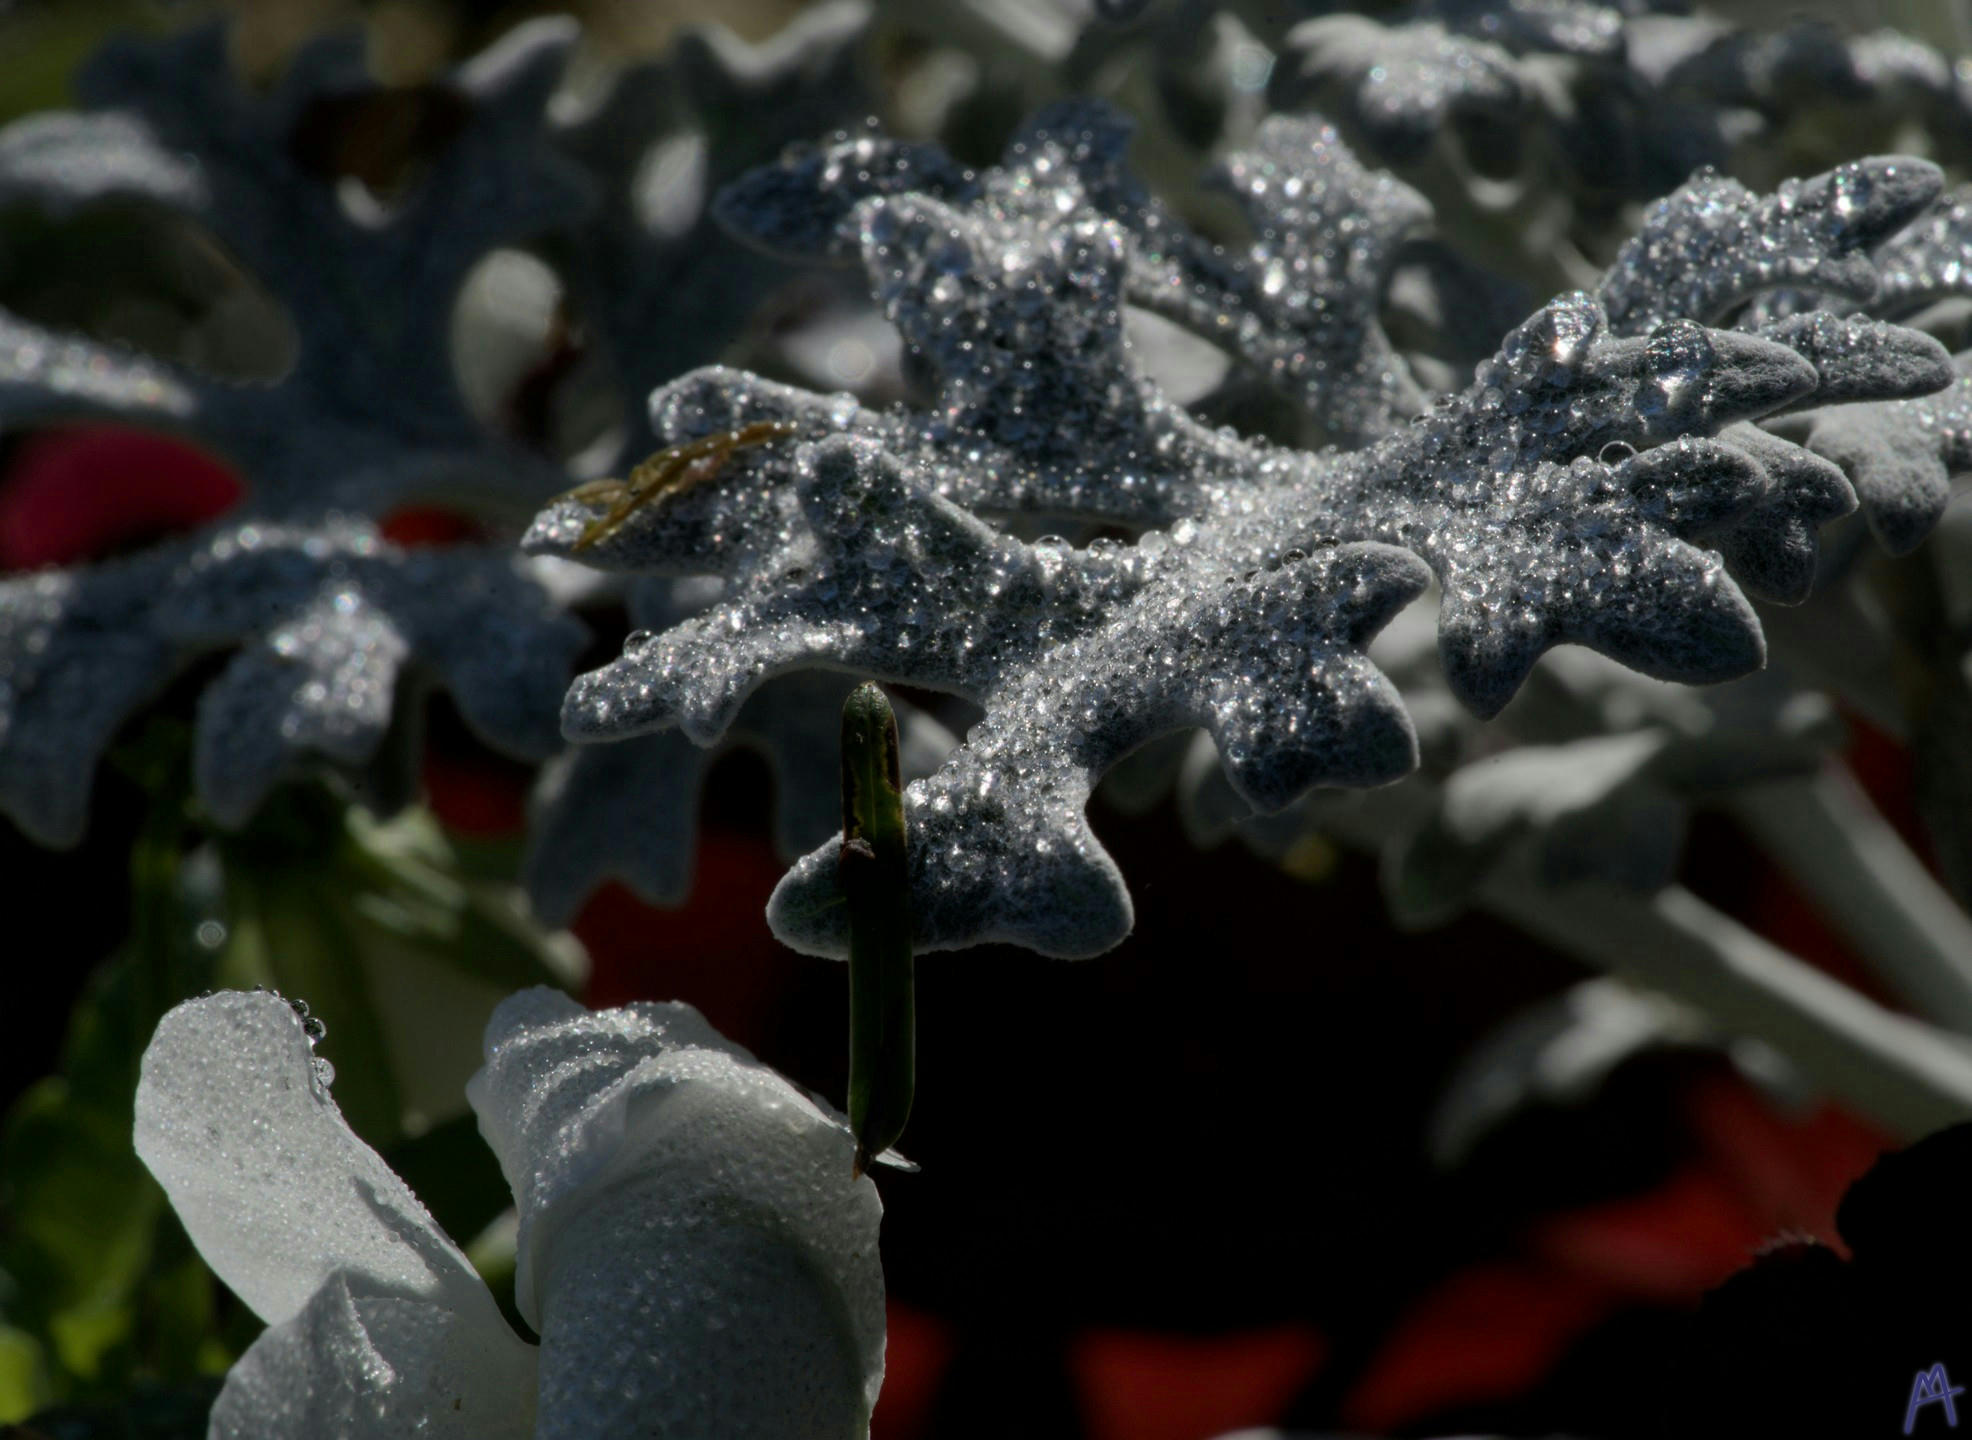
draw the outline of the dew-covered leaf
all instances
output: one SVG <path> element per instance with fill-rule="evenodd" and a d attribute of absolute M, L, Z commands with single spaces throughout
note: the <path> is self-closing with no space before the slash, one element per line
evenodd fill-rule
<path fill-rule="evenodd" d="M 204 209 L 209 200 L 200 170 L 183 155 L 159 144 L 151 132 L 132 117 L 120 114 L 80 114 L 57 112 L 28 117 L 0 131 L 0 205 L 32 203 L 60 217 L 84 206 L 111 201 L 140 201 L 194 213 Z"/>
<path fill-rule="evenodd" d="M 563 483 L 556 468 L 485 431 L 462 400 L 450 357 L 450 312 L 467 269 L 489 250 L 572 218 L 586 202 L 585 184 L 549 146 L 542 113 L 573 33 L 560 22 L 524 26 L 434 87 L 459 123 L 401 194 L 360 203 L 304 134 L 318 107 L 375 92 L 354 36 L 312 42 L 270 91 L 248 89 L 231 72 L 223 26 L 200 26 L 160 39 L 118 39 L 91 62 L 79 88 L 94 111 L 22 121 L 0 133 L 0 190 L 56 213 L 113 194 L 191 211 L 287 309 L 300 343 L 294 368 L 269 384 L 229 384 L 0 314 L 0 422 L 11 428 L 103 418 L 184 433 L 232 464 L 249 482 L 243 506 L 203 536 L 105 565 L 9 580 L 0 636 L 0 806 L 38 837 L 64 844 L 80 838 L 95 762 L 117 726 L 200 653 L 244 646 L 201 707 L 201 792 L 214 816 L 237 825 L 299 764 L 319 757 L 348 772 L 369 766 L 392 725 L 398 671 L 412 667 L 449 687 L 474 727 L 501 748 L 537 757 L 555 747 L 554 706 L 581 635 L 526 572 L 497 552 L 397 552 L 353 515 L 440 496 L 491 514 L 540 501 Z M 100 147 L 94 164 L 55 164 L 79 145 Z"/>
<path fill-rule="evenodd" d="M 391 724 L 393 689 L 401 667 L 418 664 L 453 693 L 469 723 L 493 745 L 524 757 L 539 758 L 555 749 L 554 709 L 584 635 L 507 554 L 468 548 L 406 552 L 381 542 L 369 526 L 339 520 L 315 527 L 242 522 L 219 527 L 206 540 L 157 548 L 127 561 L 0 582 L 0 655 L 9 669 L 0 707 L 0 805 L 23 826 L 57 844 L 80 838 L 95 765 L 120 723 L 198 655 L 245 645 L 204 696 L 199 712 L 199 795 L 211 814 L 227 826 L 243 823 L 275 783 L 315 760 L 357 774 L 374 758 Z"/>
<path fill-rule="evenodd" d="M 1808 181 L 1787 181 L 1772 195 L 1758 195 L 1732 179 L 1703 173 L 1649 209 L 1639 233 L 1624 246 L 1597 291 L 1616 334 L 1641 335 L 1679 317 L 1713 325 L 1762 291 L 1787 286 L 1805 287 L 1864 303 L 1876 297 L 1880 280 L 1869 250 L 1917 217 L 1938 196 L 1944 178 L 1935 165 L 1905 157 L 1879 157 L 1851 163 Z"/>
<path fill-rule="evenodd" d="M 702 744 L 718 738 L 761 683 L 816 666 L 954 691 L 987 711 L 948 765 L 909 793 L 919 947 L 1011 940 L 1052 954 L 1085 955 L 1117 941 L 1129 924 L 1128 896 L 1081 814 L 1094 780 L 1142 742 L 1196 724 L 1213 734 L 1234 787 L 1261 811 L 1280 809 L 1317 784 L 1383 784 L 1414 764 L 1415 738 L 1394 691 L 1362 654 L 1362 644 L 1434 575 L 1443 593 L 1438 639 L 1452 691 L 1483 716 L 1499 710 L 1544 650 L 1584 643 L 1658 678 L 1711 683 L 1756 669 L 1764 655 L 1757 619 L 1708 544 L 1714 538 L 1769 591 L 1795 586 L 1811 558 L 1808 529 L 1846 500 L 1830 468 L 1746 423 L 1812 396 L 1906 394 L 1936 380 L 1934 344 L 1889 326 L 1792 320 L 1757 336 L 1672 317 L 1642 335 L 1621 333 L 1590 295 L 1562 296 L 1513 331 L 1464 392 L 1374 446 L 1310 456 L 1203 429 L 1159 392 L 1132 356 L 1118 316 L 1141 260 L 1143 224 L 1088 215 L 1095 159 L 1117 148 L 1087 111 L 1043 115 L 966 194 L 867 193 L 850 212 L 875 291 L 935 386 L 934 409 L 877 412 L 726 371 L 700 371 L 653 396 L 654 428 L 675 444 L 778 425 L 783 437 L 734 453 L 625 521 L 590 554 L 613 569 L 724 575 L 721 599 L 576 682 L 564 706 L 564 733 L 594 743 L 678 728 Z M 1800 241 L 1809 258 L 1857 253 L 1921 206 L 1935 171 L 1890 161 L 1810 183 Z M 843 910 L 827 845 L 796 866 L 769 909 L 778 934 L 799 948 L 841 953 Z M 981 517 L 1032 510 L 1151 527 L 1133 544 L 1014 540 Z M 1758 286 L 1699 252 L 1692 281 L 1663 256 L 1633 291 L 1730 299 Z M 571 554 L 596 514 L 580 497 L 542 514 L 530 547 Z M 1358 294 L 1383 281 L 1374 263 L 1353 279 Z M 1269 142 L 1299 143 L 1309 132 L 1276 127 Z M 1744 209 L 1764 215 L 1778 203 L 1747 196 Z"/>

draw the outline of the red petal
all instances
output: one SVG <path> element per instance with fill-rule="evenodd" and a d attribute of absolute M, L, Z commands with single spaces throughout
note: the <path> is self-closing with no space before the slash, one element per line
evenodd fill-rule
<path fill-rule="evenodd" d="M 1822 1105 L 1803 1118 L 1784 1117 L 1750 1085 L 1735 1077 L 1721 1076 L 1695 1087 L 1689 1099 L 1690 1114 L 1714 1170 L 1730 1179 L 1772 1229 L 1804 1230 L 1841 1249 L 1834 1225 L 1835 1210 L 1848 1186 L 1894 1145 L 1889 1137 L 1834 1106 Z"/>
<path fill-rule="evenodd" d="M 1577 1338 L 1617 1307 L 1620 1297 L 1593 1280 L 1515 1262 L 1481 1264 L 1457 1273 L 1410 1308 L 1343 1404 L 1341 1420 L 1348 1429 L 1382 1434 L 1455 1408 L 1505 1399 L 1526 1391 L 1541 1380 Z"/>
<path fill-rule="evenodd" d="M 1773 1229 L 1729 1181 L 1694 1162 L 1651 1191 L 1574 1211 L 1539 1222 L 1529 1237 L 1532 1247 L 1547 1261 L 1627 1296 L 1665 1303 L 1690 1303 L 1748 1262 Z"/>
<path fill-rule="evenodd" d="M 1274 1422 L 1317 1371 L 1328 1353 L 1324 1337 L 1306 1325 L 1287 1325 L 1208 1338 L 1098 1329 L 1084 1332 L 1071 1342 L 1071 1363 L 1090 1440 L 1208 1440 L 1231 1430 Z"/>
<path fill-rule="evenodd" d="M 484 528 L 470 517 L 446 507 L 408 505 L 391 510 L 379 521 L 379 530 L 385 539 L 404 548 L 416 548 L 480 542 L 486 539 Z"/>
<path fill-rule="evenodd" d="M 1851 770 L 1870 795 L 1883 815 L 1934 871 L 1938 870 L 1931 851 L 1929 833 L 1917 809 L 1913 756 L 1907 747 L 1846 705 L 1840 712 L 1850 740 L 1844 756 Z"/>
<path fill-rule="evenodd" d="M 594 1009 L 645 999 L 684 1000 L 696 1006 L 725 1036 L 756 1051 L 772 1052 L 790 1014 L 816 1001 L 816 984 L 842 984 L 839 1002 L 846 1019 L 846 976 L 836 967 L 824 967 L 777 944 L 762 918 L 766 901 L 785 869 L 767 839 L 706 827 L 699 832 L 695 886 L 684 907 L 663 910 L 643 902 L 621 884 L 608 883 L 591 898 L 571 927 L 590 954 L 592 967 L 584 1002 Z"/>
<path fill-rule="evenodd" d="M 886 1302 L 887 1333 L 884 1381 L 871 1423 L 871 1440 L 917 1440 L 927 1435 L 933 1403 L 956 1346 L 948 1326 L 936 1317 L 892 1299 Z"/>
<path fill-rule="evenodd" d="M 526 826 L 526 801 L 534 780 L 535 768 L 480 747 L 468 749 L 455 744 L 426 746 L 422 776 L 425 803 L 446 827 L 463 835 L 484 839 L 519 835 Z"/>
<path fill-rule="evenodd" d="M 51 430 L 24 438 L 15 450 L 0 489 L 0 570 L 76 564 L 138 543 L 193 528 L 233 507 L 245 491 L 238 475 L 222 461 L 184 441 L 157 433 L 107 426 Z"/>

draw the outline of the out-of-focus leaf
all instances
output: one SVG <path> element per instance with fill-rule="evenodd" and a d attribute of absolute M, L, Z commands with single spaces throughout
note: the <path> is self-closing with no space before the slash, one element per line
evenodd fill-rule
<path fill-rule="evenodd" d="M 0 1325 L 0 1424 L 9 1424 L 25 1418 L 47 1401 L 48 1382 L 42 1346 L 27 1332 L 10 1326 Z"/>
<path fill-rule="evenodd" d="M 1674 737 L 1658 730 L 1593 738 L 1562 746 L 1528 746 L 1461 769 L 1447 782 L 1432 820 L 1385 864 L 1385 889 L 1394 915 L 1403 923 L 1428 926 L 1456 912 L 1509 846 L 1531 833 L 1561 842 L 1543 845 L 1542 870 L 1558 882 L 1591 877 L 1613 879 L 1647 891 L 1668 879 L 1682 838 L 1683 816 L 1678 802 L 1645 783 Z"/>
<path fill-rule="evenodd" d="M 567 988 L 579 978 L 585 961 L 572 940 L 545 932 L 525 918 L 512 887 L 476 877 L 426 813 L 412 810 L 382 824 L 357 811 L 349 813 L 346 845 L 338 857 L 360 890 L 351 904 L 365 925 L 385 930 L 438 961 L 504 992 L 539 985 Z"/>
<path fill-rule="evenodd" d="M 1972 692 L 1972 657 L 1964 643 L 1968 632 L 1963 601 L 1951 595 L 1955 564 L 1963 556 L 1962 523 L 1928 541 L 1911 562 L 1880 572 L 1897 638 L 1897 675 L 1914 767 L 1913 792 L 1945 879 L 1963 905 L 1972 905 Z"/>
<path fill-rule="evenodd" d="M 1578 1104 L 1587 1100 L 1619 1065 L 1645 1050 L 1668 1045 L 1703 1045 L 1716 1039 L 1710 1023 L 1701 1014 L 1675 1001 L 1605 977 L 1583 982 L 1517 1015 L 1486 1038 L 1460 1066 L 1441 1099 L 1431 1123 L 1430 1151 L 1441 1166 L 1453 1167 L 1469 1155 L 1486 1136 L 1517 1111 L 1534 1103 Z"/>
<path fill-rule="evenodd" d="M 471 876 L 429 815 L 411 810 L 386 823 L 335 805 L 325 792 L 291 789 L 275 796 L 243 838 L 221 842 L 232 927 L 221 973 L 229 986 L 267 985 L 306 1002 L 328 1028 L 319 1053 L 336 1067 L 335 1094 L 354 1128 L 386 1150 L 407 1130 L 446 1121 L 463 1110 L 463 1083 L 479 1062 L 479 1036 L 497 1001 L 514 989 L 543 984 L 564 989 L 581 978 L 583 959 L 572 939 L 547 935 L 523 917 L 514 889 Z"/>
<path fill-rule="evenodd" d="M 154 25 L 161 12 L 136 0 L 67 0 L 64 4 L 21 7 L 18 13 L 5 13 L 15 7 L 0 7 L 0 44 L 9 60 L 0 70 L 0 121 L 67 103 L 70 98 L 70 79 L 81 62 L 108 36 Z"/>
<path fill-rule="evenodd" d="M 38 1084 L 13 1108 L 3 1146 L 7 1186 L 5 1264 L 24 1292 L 20 1315 L 47 1339 L 62 1369 L 89 1380 L 99 1377 L 105 1352 L 128 1337 L 133 1293 L 149 1259 L 151 1235 L 162 1201 L 130 1147 L 128 1110 L 121 1116 L 78 1099 L 64 1080 L 53 1077 Z"/>
<path fill-rule="evenodd" d="M 210 1411 L 220 1383 L 216 1377 L 169 1384 L 141 1383 L 114 1403 L 85 1406 L 67 1406 L 39 1413 L 28 1419 L 17 1440 L 204 1440 Z"/>

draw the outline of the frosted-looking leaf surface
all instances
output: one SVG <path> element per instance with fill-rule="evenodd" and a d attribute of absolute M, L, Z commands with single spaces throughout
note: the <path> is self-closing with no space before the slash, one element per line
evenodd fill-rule
<path fill-rule="evenodd" d="M 652 734 L 619 745 L 572 747 L 547 765 L 531 800 L 529 838 L 523 873 L 534 915 L 546 925 L 567 925 L 598 886 L 612 878 L 622 880 L 642 898 L 658 905 L 680 905 L 690 892 L 703 785 L 714 764 L 733 747 L 754 750 L 765 759 L 775 783 L 775 847 L 783 860 L 792 860 L 827 840 L 840 825 L 839 747 L 841 706 L 856 683 L 850 676 L 802 671 L 775 679 L 749 700 L 718 746 L 701 748 L 676 730 Z M 898 699 L 903 774 L 911 780 L 935 773 L 958 743 L 955 738 L 930 715 Z"/>
<path fill-rule="evenodd" d="M 0 809 L 44 844 L 74 844 L 84 831 L 95 764 L 119 726 L 200 655 L 241 647 L 204 696 L 198 713 L 198 798 L 222 825 L 243 824 L 276 782 L 320 765 L 362 777 L 392 723 L 404 671 L 447 685 L 476 733 L 503 752 L 538 759 L 555 749 L 554 702 L 584 636 L 505 549 L 460 546 L 412 555 L 384 543 L 367 521 L 401 504 L 441 501 L 482 515 L 521 512 L 567 482 L 558 467 L 487 430 L 464 404 L 450 359 L 450 318 L 463 279 L 487 252 L 575 218 L 588 200 L 583 178 L 549 145 L 543 109 L 575 35 L 567 21 L 525 24 L 439 83 L 461 124 L 389 213 L 367 219 L 348 212 L 335 183 L 291 142 L 317 103 L 373 91 L 357 36 L 331 36 L 304 47 L 280 81 L 264 92 L 244 87 L 232 71 L 223 26 L 201 26 L 159 39 L 117 39 L 88 63 L 77 85 L 94 111 L 30 118 L 0 130 L 0 197 L 59 215 L 112 199 L 200 224 L 286 309 L 299 345 L 292 369 L 266 384 L 232 384 L 164 358 L 150 359 L 0 312 L 0 425 L 10 429 L 85 421 L 171 430 L 226 458 L 247 482 L 240 508 L 198 536 L 112 563 L 0 582 Z"/>
<path fill-rule="evenodd" d="M 1908 554 L 1930 533 L 1950 498 L 1949 477 L 1972 468 L 1972 380 L 1965 372 L 1972 368 L 1972 354 L 1955 359 L 1960 375 L 1949 389 L 1919 398 L 1819 410 L 1804 418 L 1807 449 L 1839 465 L 1861 498 L 1871 530 L 1891 554 Z"/>
<path fill-rule="evenodd" d="M 516 1194 L 520 1216 L 517 1304 L 542 1333 L 541 1440 L 626 1434 L 633 1427 L 662 1435 L 857 1437 L 864 1436 L 883 1370 L 883 1290 L 877 1245 L 881 1207 L 870 1179 L 850 1180 L 854 1143 L 844 1123 L 714 1030 L 688 1005 L 641 1004 L 592 1015 L 556 992 L 538 989 L 509 998 L 488 1025 L 485 1065 L 469 1086 L 470 1100 Z"/>
<path fill-rule="evenodd" d="M 702 745 L 725 733 L 756 686 L 796 668 L 841 670 L 964 694 L 987 712 L 949 763 L 909 792 L 914 920 L 921 949 L 1004 940 L 1065 957 L 1099 952 L 1128 933 L 1130 899 L 1081 813 L 1095 779 L 1138 745 L 1193 725 L 1214 736 L 1233 786 L 1259 810 L 1279 810 L 1313 786 L 1385 784 L 1414 764 L 1415 739 L 1399 699 L 1361 646 L 1433 577 L 1440 586 L 1439 649 L 1452 693 L 1483 717 L 1497 713 L 1550 646 L 1582 643 L 1655 678 L 1709 684 L 1759 667 L 1763 638 L 1733 572 L 1764 593 L 1796 599 L 1813 567 L 1812 526 L 1854 504 L 1836 467 L 1749 423 L 1789 407 L 1912 396 L 1950 381 L 1948 357 L 1928 336 L 1820 312 L 1777 319 L 1757 334 L 1699 324 L 1765 288 L 1810 276 L 1873 293 L 1867 250 L 1927 207 L 1942 183 L 1935 166 L 1895 159 L 1864 161 L 1767 197 L 1703 181 L 1661 206 L 1602 289 L 1561 295 L 1513 330 L 1464 391 L 1372 445 L 1311 455 L 1204 428 L 1149 380 L 1132 351 L 1121 310 L 1150 260 L 1181 252 L 1144 202 L 1123 203 L 1114 129 L 1091 110 L 1057 109 L 1032 122 L 1000 167 L 975 175 L 867 137 L 795 154 L 728 191 L 723 212 L 761 241 L 860 254 L 872 288 L 933 389 L 926 409 L 878 411 L 720 369 L 688 375 L 652 396 L 652 426 L 672 444 L 771 421 L 786 438 L 732 456 L 718 473 L 638 513 L 579 558 L 615 570 L 722 576 L 720 599 L 576 681 L 563 708 L 564 734 L 588 742 L 677 728 Z M 769 906 L 777 933 L 799 948 L 840 955 L 846 940 L 832 844 L 799 862 Z M 1012 512 L 1101 521 L 1142 533 L 1134 543 L 1019 542 L 984 519 Z M 1331 139 L 1306 125 L 1270 129 L 1263 159 L 1233 173 L 1272 193 Z M 536 519 L 529 548 L 569 557 L 593 514 L 566 500 Z M 1754 263 L 1697 238 L 1710 226 L 1774 232 L 1774 253 Z M 1358 292 L 1380 283 L 1373 261 L 1355 274 Z"/>
<path fill-rule="evenodd" d="M 200 705 L 198 798 L 223 825 L 244 824 L 274 784 L 303 769 L 355 771 L 367 801 L 410 788 L 364 775 L 392 723 L 432 677 L 450 686 L 475 730 L 498 749 L 536 760 L 556 747 L 555 710 L 581 632 L 551 606 L 527 602 L 533 579 L 500 550 L 453 547 L 451 562 L 408 559 L 372 542 L 362 584 L 346 583 L 347 531 L 407 503 L 467 510 L 496 534 L 570 480 L 561 466 L 490 428 L 467 402 L 454 367 L 453 322 L 467 279 L 499 248 L 527 244 L 561 262 L 584 331 L 604 339 L 608 372 L 633 409 L 654 385 L 718 354 L 746 327 L 781 266 L 720 236 L 696 196 L 673 233 L 638 204 L 654 147 L 665 137 L 696 136 L 707 186 L 717 186 L 801 137 L 869 111 L 856 57 L 868 10 L 853 2 L 818 7 L 757 48 L 715 31 L 683 33 L 672 56 L 626 71 L 585 117 L 547 115 L 576 31 L 569 20 L 528 21 L 428 88 L 448 131 L 386 205 L 363 208 L 311 144 L 323 108 L 377 93 L 356 33 L 332 34 L 304 45 L 280 79 L 258 91 L 237 81 L 222 24 L 111 42 L 77 79 L 88 112 L 31 117 L 0 130 L 0 201 L 63 216 L 111 200 L 201 226 L 286 312 L 298 346 L 290 371 L 261 385 L 227 384 L 172 358 L 148 359 L 0 311 L 0 423 L 9 428 L 99 420 L 172 430 L 225 457 L 248 483 L 241 509 L 212 531 L 197 586 L 229 587 L 228 567 L 267 568 L 253 553 L 255 526 L 280 525 L 291 575 L 282 602 L 188 644 L 165 634 L 188 590 L 166 552 L 121 565 L 0 589 L 0 809 L 45 844 L 72 844 L 82 836 L 97 758 L 117 727 L 202 652 L 243 647 Z M 624 467 L 650 447 L 635 425 L 625 427 Z"/>
<path fill-rule="evenodd" d="M 332 515 L 311 526 L 234 521 L 206 534 L 93 568 L 0 579 L 0 808 L 47 844 L 73 843 L 82 834 L 95 762 L 121 723 L 195 656 L 244 645 L 201 697 L 195 728 L 200 799 L 221 824 L 241 824 L 276 781 L 317 760 L 357 767 L 375 755 L 393 716 L 398 676 L 409 668 L 446 686 L 474 731 L 504 753 L 539 759 L 555 749 L 554 708 L 586 631 L 556 608 L 519 556 L 491 546 L 404 550 L 384 542 L 370 524 Z"/>
<path fill-rule="evenodd" d="M 933 145 L 890 140 L 872 133 L 843 133 L 821 146 L 800 146 L 724 189 L 717 212 L 728 227 L 771 252 L 802 258 L 851 259 L 859 248 L 858 205 L 874 197 L 910 194 L 983 209 L 1044 231 L 1100 218 L 1112 219 L 1130 236 L 1122 282 L 1128 301 L 1168 316 L 1225 348 L 1301 406 L 1330 438 L 1351 444 L 1376 437 L 1421 407 L 1419 390 L 1381 328 L 1378 308 L 1399 243 L 1430 220 L 1430 207 L 1414 190 L 1386 173 L 1365 169 L 1331 128 L 1317 119 L 1274 116 L 1261 125 L 1249 149 L 1230 154 L 1206 179 L 1233 198 L 1249 220 L 1254 240 L 1242 249 L 1209 242 L 1156 199 L 1125 165 L 1134 122 L 1101 101 L 1079 98 L 1037 112 L 1008 144 L 1000 164 L 975 175 Z M 1028 383 L 1037 396 L 1047 387 L 1037 374 Z"/>

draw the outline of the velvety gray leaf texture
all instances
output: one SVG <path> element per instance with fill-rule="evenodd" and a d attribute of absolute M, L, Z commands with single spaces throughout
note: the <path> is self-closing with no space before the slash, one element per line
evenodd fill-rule
<path fill-rule="evenodd" d="M 565 734 L 599 743 L 676 728 L 703 744 L 723 734 L 757 685 L 794 669 L 836 669 L 959 693 L 986 710 L 961 751 L 908 794 L 917 939 L 927 949 L 1004 939 L 1059 956 L 1095 954 L 1128 932 L 1129 897 L 1082 815 L 1095 779 L 1143 742 L 1194 725 L 1212 734 L 1232 784 L 1258 810 L 1279 810 L 1314 786 L 1385 784 L 1413 767 L 1416 742 L 1398 693 L 1362 653 L 1368 638 L 1435 579 L 1440 591 L 1439 648 L 1452 692 L 1482 716 L 1500 709 L 1545 649 L 1584 643 L 1650 675 L 1694 684 L 1728 679 L 1762 664 L 1759 622 L 1727 569 L 1742 562 L 1767 593 L 1796 587 L 1816 522 L 1852 504 L 1839 472 L 1749 422 L 1801 404 L 1912 395 L 1950 378 L 1935 342 L 1876 322 L 1785 320 L 1755 334 L 1701 324 L 1782 283 L 1873 296 L 1879 282 L 1866 252 L 1933 201 L 1939 175 L 1921 161 L 1867 161 L 1764 198 L 1704 177 L 1660 207 L 1596 295 L 1564 294 L 1517 327 L 1462 391 L 1372 444 L 1311 454 L 1200 426 L 1147 379 L 1121 323 L 1136 284 L 1181 247 L 1121 171 L 1119 129 L 1086 108 L 1048 113 L 1026 127 L 1001 166 L 970 176 L 923 152 L 852 135 L 741 182 L 721 204 L 728 221 L 770 243 L 841 255 L 854 237 L 872 287 L 934 391 L 927 408 L 877 411 L 722 370 L 688 375 L 652 397 L 653 428 L 674 443 L 772 420 L 785 430 L 634 515 L 584 557 L 615 570 L 723 576 L 721 600 L 576 681 L 563 710 Z M 1381 286 L 1395 197 L 1315 124 L 1270 124 L 1258 159 L 1231 162 L 1234 185 L 1307 203 L 1266 203 L 1276 254 L 1321 253 L 1312 275 L 1283 266 L 1283 286 L 1330 282 L 1361 304 Z M 769 910 L 778 934 L 799 948 L 841 954 L 846 936 L 831 844 L 796 865 Z M 1024 513 L 1122 526 L 1136 539 L 1019 541 L 990 521 Z M 594 513 L 568 500 L 536 519 L 530 549 L 568 555 Z M 1367 217 L 1356 269 L 1326 234 L 1348 205 Z M 1363 333 L 1344 307 L 1308 306 L 1309 330 Z M 829 228 L 790 222 L 807 189 Z"/>

